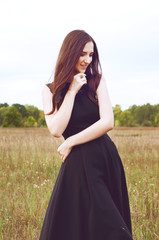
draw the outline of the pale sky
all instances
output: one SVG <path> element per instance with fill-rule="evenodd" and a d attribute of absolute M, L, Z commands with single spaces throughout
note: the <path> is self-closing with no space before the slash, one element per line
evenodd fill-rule
<path fill-rule="evenodd" d="M 134 104 L 139 105 L 148 103 L 153 104 L 159 104 L 159 0 L 135 0 L 131 1 L 127 0 L 100 0 L 96 1 L 90 0 L 80 0 L 82 1 L 68 0 L 57 1 L 46 0 L 42 1 L 38 0 L 0 0 L 0 103 L 6 102 L 10 105 L 14 103 L 27 104 L 36 106 L 42 110 L 42 100 L 41 93 L 43 85 L 48 82 L 51 75 L 53 73 L 58 53 L 64 38 L 69 32 L 75 29 L 82 29 L 89 33 L 97 43 L 104 76 L 106 80 L 111 100 L 113 106 L 120 104 L 123 110 Z"/>

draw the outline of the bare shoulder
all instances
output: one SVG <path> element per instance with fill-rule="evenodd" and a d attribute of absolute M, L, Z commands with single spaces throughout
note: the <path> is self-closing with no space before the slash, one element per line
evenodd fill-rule
<path fill-rule="evenodd" d="M 43 108 L 45 114 L 51 112 L 52 110 L 52 99 L 53 95 L 50 90 L 48 86 L 44 85 L 43 89 L 42 90 L 42 94 Z"/>
<path fill-rule="evenodd" d="M 45 95 L 43 96 L 48 95 L 52 96 L 52 94 L 48 86 L 45 84 L 42 89 L 42 95 Z"/>

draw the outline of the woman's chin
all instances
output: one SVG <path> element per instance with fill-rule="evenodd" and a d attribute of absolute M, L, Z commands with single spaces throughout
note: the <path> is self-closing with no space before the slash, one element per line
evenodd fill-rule
<path fill-rule="evenodd" d="M 79 73 L 85 73 L 86 71 L 86 69 L 76 69 L 76 72 Z"/>
<path fill-rule="evenodd" d="M 81 73 L 85 73 L 86 69 L 80 69 L 79 73 L 80 72 Z"/>

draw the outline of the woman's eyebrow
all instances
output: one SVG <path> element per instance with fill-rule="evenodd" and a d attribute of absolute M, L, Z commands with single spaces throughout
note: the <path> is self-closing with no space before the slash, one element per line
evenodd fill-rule
<path fill-rule="evenodd" d="M 82 51 L 82 53 L 88 53 L 86 51 Z M 95 53 L 93 51 L 89 53 Z"/>

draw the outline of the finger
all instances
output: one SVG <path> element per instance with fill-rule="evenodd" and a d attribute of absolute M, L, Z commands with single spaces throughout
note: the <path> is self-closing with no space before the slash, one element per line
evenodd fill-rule
<path fill-rule="evenodd" d="M 57 151 L 59 154 L 60 151 L 60 147 L 58 147 Z"/>
<path fill-rule="evenodd" d="M 87 84 L 87 79 L 82 79 L 82 83 L 84 84 Z"/>
<path fill-rule="evenodd" d="M 67 156 L 63 155 L 63 162 L 65 162 Z"/>
<path fill-rule="evenodd" d="M 84 76 L 81 80 L 80 78 L 80 82 L 86 82 L 87 80 Z"/>
<path fill-rule="evenodd" d="M 81 76 L 86 76 L 86 74 L 81 72 L 81 73 L 76 74 L 80 76 L 83 75 Z"/>
<path fill-rule="evenodd" d="M 79 76 L 82 80 L 86 75 L 87 74 L 81 73 L 80 72 Z"/>

